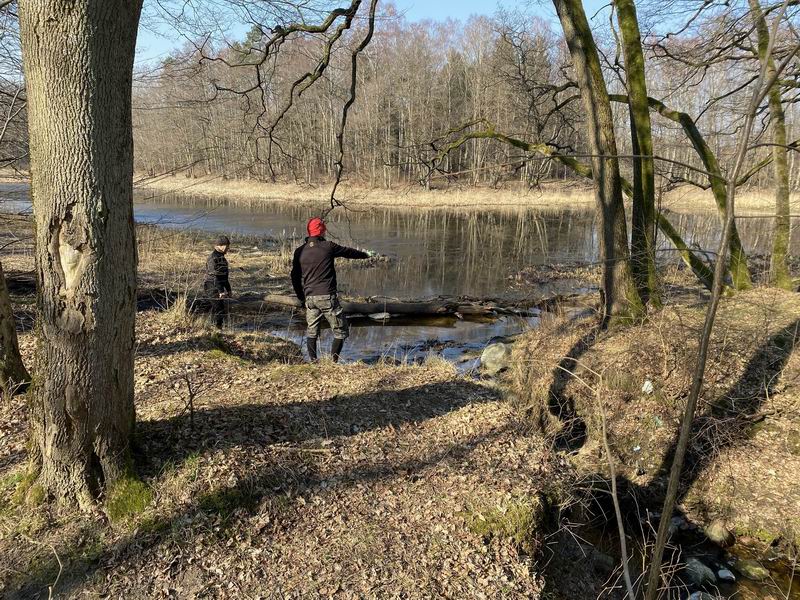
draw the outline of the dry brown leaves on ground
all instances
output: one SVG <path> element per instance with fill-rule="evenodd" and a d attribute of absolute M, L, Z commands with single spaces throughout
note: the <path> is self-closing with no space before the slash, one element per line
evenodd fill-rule
<path fill-rule="evenodd" d="M 551 456 L 540 440 L 520 433 L 512 410 L 492 386 L 458 376 L 449 364 L 436 361 L 420 366 L 303 364 L 294 345 L 253 334 L 214 335 L 193 321 L 150 312 L 138 320 L 136 379 L 138 469 L 152 497 L 141 512 L 125 516 L 111 515 L 103 505 L 90 518 L 63 517 L 45 508 L 18 508 L 9 503 L 24 453 L 23 401 L 4 407 L 2 417 L 13 416 L 15 425 L 5 423 L 4 435 L 15 442 L 0 449 L 5 477 L 0 550 L 1 584 L 11 597 L 36 597 L 57 579 L 54 591 L 64 597 L 359 598 L 536 598 L 542 585 L 531 562 L 510 539 L 495 538 L 490 543 L 467 527 L 467 516 L 504 509 L 536 494 L 551 476 Z M 187 406 L 191 386 L 195 413 L 192 427 Z"/>
<path fill-rule="evenodd" d="M 683 508 L 701 523 L 721 517 L 740 533 L 755 536 L 768 543 L 778 539 L 800 543 L 800 412 L 798 383 L 800 362 L 796 348 L 800 338 L 800 296 L 774 289 L 757 289 L 725 299 L 721 304 L 713 336 L 682 489 Z M 672 305 L 652 315 L 642 324 L 598 332 L 591 321 L 559 322 L 531 333 L 515 350 L 514 385 L 519 404 L 545 426 L 556 430 L 565 445 L 576 451 L 575 464 L 585 473 L 607 473 L 607 461 L 602 449 L 597 389 L 608 421 L 608 435 L 619 470 L 642 498 L 660 498 L 694 369 L 705 305 L 701 303 Z"/>

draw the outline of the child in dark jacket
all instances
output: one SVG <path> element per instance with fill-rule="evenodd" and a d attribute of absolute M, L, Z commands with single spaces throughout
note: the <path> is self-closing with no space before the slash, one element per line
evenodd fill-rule
<path fill-rule="evenodd" d="M 225 298 L 229 298 L 231 294 L 231 287 L 229 281 L 229 268 L 225 255 L 231 245 L 228 236 L 220 236 L 216 241 L 214 248 L 207 261 L 204 289 L 211 302 L 211 312 L 214 317 L 217 329 L 221 329 L 228 312 Z"/>

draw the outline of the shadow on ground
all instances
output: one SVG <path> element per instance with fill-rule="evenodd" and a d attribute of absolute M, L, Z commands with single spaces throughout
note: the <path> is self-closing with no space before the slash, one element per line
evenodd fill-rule
<path fill-rule="evenodd" d="M 765 403 L 777 392 L 785 366 L 800 341 L 800 318 L 769 336 L 753 353 L 740 377 L 708 403 L 709 410 L 695 417 L 690 442 L 681 476 L 677 506 L 681 505 L 687 493 L 723 450 L 746 443 L 754 424 L 764 416 Z M 641 519 L 647 508 L 659 512 L 665 494 L 667 481 L 677 446 L 679 432 L 677 430 L 662 461 L 648 485 L 643 486 L 621 476 L 617 482 L 627 530 L 637 547 L 652 541 L 658 523 L 653 523 L 653 530 L 642 526 Z M 545 578 L 547 591 L 563 593 L 561 582 L 568 581 L 575 585 L 582 579 L 590 579 L 592 575 L 591 561 L 586 558 L 592 551 L 592 547 L 574 536 L 563 535 L 559 543 L 560 552 L 548 566 L 548 574 Z M 579 520 L 594 531 L 607 528 L 608 532 L 599 534 L 617 544 L 616 525 L 610 493 L 610 481 L 605 474 L 595 473 L 591 479 L 582 515 Z M 669 546 L 664 564 L 682 563 L 682 547 L 676 543 Z M 581 352 L 575 352 L 587 341 L 585 336 L 562 362 L 561 377 Z M 614 592 L 607 587 L 603 597 L 614 598 Z M 554 382 L 553 389 L 558 393 L 560 388 Z"/>
<path fill-rule="evenodd" d="M 156 479 L 166 463 L 181 463 L 190 457 L 209 450 L 224 452 L 229 449 L 269 447 L 280 444 L 289 451 L 267 467 L 256 469 L 237 482 L 216 488 L 212 493 L 192 498 L 191 504 L 178 508 L 95 553 L 90 561 L 62 556 L 63 568 L 60 573 L 57 595 L 80 594 L 81 586 L 124 561 L 127 567 L 142 563 L 149 552 L 169 541 L 172 531 L 200 512 L 213 512 L 230 520 L 248 515 L 279 497 L 307 495 L 320 492 L 321 477 L 301 449 L 368 431 L 389 427 L 398 428 L 438 417 L 472 404 L 494 401 L 499 396 L 485 387 L 464 380 L 423 385 L 395 391 L 338 396 L 316 401 L 275 404 L 264 398 L 264 403 L 210 407 L 197 411 L 194 430 L 190 428 L 187 417 L 178 417 L 137 423 L 136 439 L 145 457 L 139 470 L 150 482 Z M 446 460 L 461 460 L 479 446 L 506 432 L 501 429 L 485 435 L 474 435 L 455 444 L 447 443 L 426 457 L 397 463 L 376 458 L 336 473 L 337 487 L 341 488 L 394 477 L 416 477 L 427 468 Z M 47 595 L 47 588 L 60 568 L 57 557 L 13 578 L 5 592 L 9 598 L 36 598 Z M 75 534 L 75 541 L 97 538 L 100 525 L 96 522 L 84 525 Z"/>

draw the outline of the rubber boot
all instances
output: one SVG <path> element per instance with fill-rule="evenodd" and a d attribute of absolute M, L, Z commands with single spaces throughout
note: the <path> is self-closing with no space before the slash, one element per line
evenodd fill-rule
<path fill-rule="evenodd" d="M 334 338 L 331 349 L 332 358 L 333 362 L 338 362 L 340 354 L 343 348 L 344 340 L 338 338 Z"/>
<path fill-rule="evenodd" d="M 317 338 L 313 337 L 309 337 L 305 339 L 310 362 L 314 362 L 317 361 Z"/>

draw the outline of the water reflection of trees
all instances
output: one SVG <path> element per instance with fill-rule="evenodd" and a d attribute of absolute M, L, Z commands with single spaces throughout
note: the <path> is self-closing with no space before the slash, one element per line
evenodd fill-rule
<path fill-rule="evenodd" d="M 705 250 L 714 248 L 718 245 L 721 229 L 719 217 L 714 214 L 693 215 L 689 214 L 671 214 L 670 218 L 687 242 Z M 737 217 L 737 226 L 744 245 L 749 254 L 768 254 L 771 250 L 774 219 L 770 214 L 756 217 Z M 800 235 L 793 226 L 792 231 L 791 247 L 795 250 L 800 242 Z M 668 241 L 662 240 L 663 247 L 669 247 Z"/>
<path fill-rule="evenodd" d="M 518 209 L 485 211 L 442 209 L 424 211 L 377 208 L 363 211 L 336 211 L 328 217 L 331 238 L 343 244 L 368 247 L 393 255 L 398 259 L 389 269 L 351 269 L 341 277 L 345 291 L 359 295 L 382 295 L 405 298 L 443 294 L 486 296 L 501 293 L 507 286 L 507 277 L 530 265 L 572 262 L 593 262 L 597 260 L 597 240 L 592 212 L 584 210 Z M 248 231 L 282 228 L 283 233 L 302 237 L 305 220 L 315 212 L 312 206 L 277 203 L 233 203 L 219 212 L 220 200 L 204 199 L 191 203 L 195 209 L 214 210 L 216 226 L 238 229 L 246 222 Z M 716 248 L 721 229 L 718 214 L 672 214 L 670 218 L 689 244 L 703 250 Z M 773 223 L 771 218 L 744 218 L 739 221 L 740 233 L 748 253 L 769 253 Z M 660 262 L 678 259 L 669 241 L 662 238 L 658 241 Z M 186 202 L 179 203 L 168 196 L 161 196 L 163 210 L 186 210 Z M 793 230 L 793 247 L 798 247 L 798 233 Z"/>
<path fill-rule="evenodd" d="M 594 261 L 595 251 L 592 233 L 592 217 L 585 213 L 525 211 L 483 213 L 448 211 L 417 213 L 399 213 L 395 211 L 383 211 L 366 219 L 364 234 L 381 241 L 393 237 L 407 242 L 397 247 L 398 262 L 388 271 L 372 271 L 364 273 L 361 283 L 388 295 L 401 296 L 416 295 L 403 292 L 415 290 L 420 294 L 489 295 L 500 293 L 505 289 L 508 276 L 531 264 L 578 260 Z"/>

